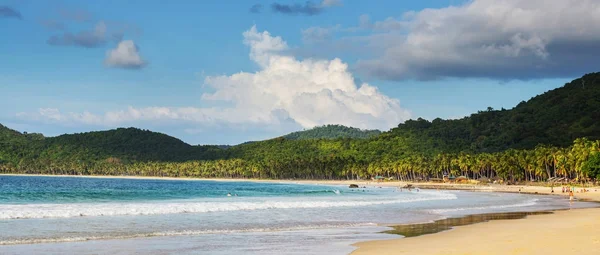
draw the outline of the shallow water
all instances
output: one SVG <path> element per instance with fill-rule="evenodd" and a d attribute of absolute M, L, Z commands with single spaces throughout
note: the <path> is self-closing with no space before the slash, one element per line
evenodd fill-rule
<path fill-rule="evenodd" d="M 413 237 L 436 233 L 449 230 L 455 227 L 496 220 L 505 220 L 522 219 L 530 215 L 550 214 L 553 212 L 547 211 L 536 211 L 532 212 L 510 212 L 492 213 L 468 215 L 459 217 L 444 218 L 433 222 L 419 223 L 408 224 L 393 226 L 391 230 L 385 231 L 385 233 L 400 235 L 404 237 Z"/>
<path fill-rule="evenodd" d="M 353 250 L 350 244 L 360 241 L 398 237 L 380 233 L 388 228 L 379 225 L 424 222 L 462 215 L 495 212 L 531 211 L 594 206 L 587 203 L 570 203 L 562 198 L 519 194 L 425 190 L 408 192 L 390 188 L 369 187 L 365 189 L 351 189 L 339 186 L 287 184 L 251 182 L 232 182 L 173 180 L 111 179 L 62 177 L 38 177 L 0 176 L 0 254 L 132 254 L 240 254 L 346 254 Z"/>

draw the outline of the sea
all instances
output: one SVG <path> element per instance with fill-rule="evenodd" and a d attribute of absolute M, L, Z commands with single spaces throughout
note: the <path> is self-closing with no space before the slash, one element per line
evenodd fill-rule
<path fill-rule="evenodd" d="M 0 176 L 0 254 L 276 254 L 348 254 L 357 248 L 351 244 L 361 241 L 400 238 L 396 235 L 381 233 L 390 229 L 387 225 L 426 222 L 465 215 L 498 212 L 533 211 L 590 207 L 595 204 L 582 202 L 572 203 L 561 197 L 506 193 L 401 189 L 394 187 L 380 187 L 375 184 L 355 189 L 344 186 L 264 182 L 109 178 L 24 176 Z"/>

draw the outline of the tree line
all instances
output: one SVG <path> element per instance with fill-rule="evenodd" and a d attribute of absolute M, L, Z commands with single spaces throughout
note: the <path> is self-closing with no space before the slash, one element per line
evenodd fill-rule
<path fill-rule="evenodd" d="M 440 178 L 445 174 L 473 178 L 497 178 L 509 181 L 539 181 L 557 177 L 575 180 L 598 179 L 598 142 L 600 135 L 600 98 L 600 73 L 592 73 L 521 103 L 512 109 L 488 109 L 460 119 L 409 120 L 386 132 L 363 130 L 335 125 L 328 125 L 268 140 L 245 143 L 233 146 L 190 145 L 176 138 L 160 133 L 134 128 L 126 128 L 49 137 L 34 133 L 21 133 L 0 125 L 0 173 L 128 175 L 187 177 L 337 179 L 361 179 L 382 176 L 405 180 Z"/>
<path fill-rule="evenodd" d="M 16 165 L 9 162 L 0 162 L 0 173 L 71 175 L 122 175 L 176 177 L 222 178 L 298 179 L 365 179 L 377 176 L 381 176 L 398 180 L 428 180 L 432 178 L 440 178 L 444 175 L 463 176 L 473 179 L 499 179 L 512 182 L 523 181 L 545 181 L 556 176 L 577 181 L 587 181 L 600 179 L 600 140 L 593 141 L 583 138 L 575 140 L 571 146 L 565 148 L 542 146 L 527 150 L 510 149 L 505 151 L 492 153 L 441 153 L 429 156 L 421 154 L 407 154 L 400 158 L 390 157 L 384 154 L 380 157 L 368 159 L 349 153 L 342 153 L 309 157 L 292 154 L 274 157 L 249 159 L 235 158 L 212 160 L 195 160 L 180 162 L 165 162 L 155 161 L 126 163 L 117 158 L 112 157 L 99 161 L 61 161 L 57 160 L 23 161 Z"/>

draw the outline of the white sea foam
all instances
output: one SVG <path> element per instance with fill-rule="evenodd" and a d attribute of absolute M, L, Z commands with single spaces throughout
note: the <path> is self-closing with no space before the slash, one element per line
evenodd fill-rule
<path fill-rule="evenodd" d="M 368 200 L 364 197 L 360 200 L 325 200 L 305 199 L 299 200 L 283 199 L 256 201 L 229 201 L 221 200 L 217 201 L 179 202 L 116 203 L 82 203 L 60 204 L 35 204 L 13 205 L 0 205 L 0 219 L 60 218 L 92 216 L 150 215 L 189 213 L 199 213 L 250 210 L 312 208 L 353 207 L 375 205 L 418 202 L 423 201 L 457 199 L 456 195 L 450 193 L 428 192 L 422 192 L 416 196 L 397 198 Z"/>
<path fill-rule="evenodd" d="M 441 209 L 437 209 L 427 210 L 431 213 L 437 214 L 441 214 L 450 212 L 467 211 L 485 210 L 496 209 L 500 209 L 511 208 L 522 207 L 533 206 L 537 204 L 538 199 L 532 199 L 521 203 L 512 204 L 504 205 L 497 205 L 485 206 L 473 207 L 453 208 Z"/>
<path fill-rule="evenodd" d="M 214 234 L 226 234 L 243 233 L 266 232 L 294 231 L 320 229 L 337 228 L 349 228 L 358 227 L 377 226 L 377 223 L 353 223 L 349 224 L 325 224 L 300 226 L 277 228 L 258 228 L 236 229 L 220 229 L 198 230 L 167 231 L 161 232 L 140 233 L 128 234 L 110 234 L 99 236 L 70 236 L 55 238 L 36 238 L 7 240 L 0 240 L 0 245 L 32 244 L 39 243 L 77 242 L 97 240 L 116 239 L 142 238 L 147 237 L 181 236 L 188 236 Z"/>

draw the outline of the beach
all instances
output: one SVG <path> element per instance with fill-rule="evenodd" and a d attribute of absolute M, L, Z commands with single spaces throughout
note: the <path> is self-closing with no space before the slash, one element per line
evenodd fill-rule
<path fill-rule="evenodd" d="M 448 231 L 407 238 L 386 234 L 369 234 L 362 229 L 351 230 L 355 227 L 364 228 L 382 228 L 371 233 L 381 232 L 388 226 L 407 224 L 403 219 L 408 216 L 412 217 L 408 224 L 420 222 L 418 214 L 401 215 L 407 208 L 385 205 L 389 203 L 383 196 L 381 201 L 362 200 L 351 202 L 360 207 L 350 207 L 347 211 L 343 209 L 336 209 L 337 204 L 345 206 L 345 202 L 336 200 L 326 201 L 327 205 L 313 204 L 307 202 L 284 204 L 278 202 L 271 205 L 259 204 L 248 204 L 248 206 L 262 206 L 277 211 L 279 207 L 297 207 L 303 210 L 314 211 L 313 222 L 301 223 L 300 227 L 293 225 L 286 225 L 290 219 L 282 219 L 281 224 L 273 227 L 282 234 L 292 230 L 289 235 L 303 235 L 307 237 L 333 231 L 331 239 L 324 239 L 315 253 L 323 251 L 323 247 L 347 247 L 345 254 L 418 254 L 561 254 L 569 252 L 580 254 L 594 254 L 600 247 L 600 208 L 569 210 L 567 198 L 558 198 L 569 194 L 561 192 L 560 186 L 554 188 L 553 194 L 550 187 L 515 185 L 483 185 L 397 182 L 377 182 L 362 180 L 272 180 L 238 179 L 207 179 L 118 176 L 68 176 L 101 181 L 108 178 L 124 180 L 144 180 L 187 181 L 179 184 L 173 183 L 174 187 L 182 185 L 198 185 L 192 181 L 217 181 L 226 183 L 218 185 L 241 185 L 233 183 L 268 183 L 337 186 L 344 192 L 352 192 L 347 187 L 351 184 L 356 184 L 361 187 L 366 187 L 367 195 L 382 192 L 386 197 L 400 195 L 385 187 L 403 187 L 408 184 L 421 188 L 421 192 L 412 191 L 413 196 L 421 193 L 428 197 L 419 198 L 415 201 L 426 200 L 419 211 L 434 211 L 446 213 L 452 212 L 455 201 L 465 201 L 459 207 L 466 208 L 466 211 L 457 211 L 459 216 L 481 213 L 527 210 L 545 210 L 539 205 L 531 209 L 527 209 L 531 200 L 535 204 L 543 203 L 535 198 L 542 199 L 546 197 L 566 201 L 568 208 L 543 215 L 530 215 L 523 219 L 511 220 L 497 220 L 456 227 Z M 4 247 L 9 254 L 27 252 L 33 253 L 49 248 L 74 251 L 84 251 L 94 246 L 101 250 L 109 243 L 121 249 L 128 249 L 143 244 L 151 254 L 156 249 L 146 243 L 167 242 L 191 242 L 199 245 L 206 238 L 204 232 L 198 231 L 200 237 L 196 238 L 194 233 L 171 231 L 146 235 L 143 228 L 129 236 L 147 236 L 152 238 L 138 238 L 121 240 L 111 236 L 99 237 L 98 241 L 67 243 L 53 243 L 47 244 Z M 95 220 L 110 219 L 105 217 L 96 217 L 70 218 L 81 213 L 91 216 L 103 211 L 110 211 L 116 214 L 128 215 L 130 211 L 138 211 L 142 214 L 158 214 L 154 216 L 127 216 L 133 219 L 142 219 L 138 222 L 146 224 L 145 218 L 149 217 L 161 223 L 163 213 L 169 220 L 174 217 L 168 215 L 180 215 L 176 225 L 188 225 L 197 221 L 196 215 L 191 219 L 185 218 L 196 214 L 169 214 L 179 212 L 162 212 L 135 204 L 125 208 L 88 206 L 73 208 L 74 211 L 58 211 L 56 215 L 49 215 L 46 211 L 44 217 L 68 216 L 68 218 L 51 220 L 56 222 L 85 221 L 92 220 L 95 225 L 122 224 L 111 220 L 98 224 Z M 218 204 L 172 204 L 185 212 L 195 212 L 203 215 L 207 205 L 214 206 L 216 211 L 237 209 L 222 206 L 223 201 Z M 506 206 L 497 207 L 489 203 L 484 211 L 473 207 L 480 206 L 474 199 L 491 202 L 495 194 L 503 198 L 502 192 L 510 196 L 510 200 L 502 203 Z M 590 201 L 600 201 L 600 193 L 597 188 L 588 188 L 591 192 L 575 194 L 576 199 Z M 323 224 L 329 219 L 338 218 L 340 215 L 355 215 L 357 219 L 349 218 L 337 225 Z M 250 230 L 242 229 L 224 233 L 223 236 L 240 235 L 247 237 Z M 383 221 L 364 226 L 360 219 L 375 219 L 381 217 Z M 358 216 L 353 208 L 360 208 L 361 203 L 369 206 L 371 213 L 366 213 L 363 208 Z M 326 206 L 331 215 L 317 221 L 324 213 L 320 206 Z M 273 216 L 261 214 L 254 218 L 269 218 Z M 258 233 L 254 237 L 271 242 Z M 528 195 L 522 199 L 514 196 L 521 196 L 517 193 Z M 361 232 L 365 234 L 352 236 L 348 234 Z M 302 245 L 311 245 L 316 247 L 314 242 L 308 242 Z M 245 247 L 240 247 L 240 252 L 248 252 Z M 320 226 L 334 227 L 328 231 Z M 342 237 L 345 242 L 334 243 Z M 460 200 L 452 200 L 454 196 L 459 196 Z M 577 207 L 578 202 L 573 202 L 573 208 Z M 20 215 L 21 211 L 15 211 L 15 216 Z M 38 175 L 15 175 L 29 177 Z M 82 237 L 88 240 L 97 240 L 93 238 Z M 386 213 L 382 212 L 377 208 L 385 209 Z M 357 226 L 352 220 L 359 220 Z M 334 194 L 326 190 L 324 194 Z M 297 230 L 313 232 L 302 233 Z M 263 249 L 272 249 L 269 245 Z M 224 218 L 224 223 L 231 218 Z M 445 190 L 452 192 L 446 195 Z M 289 198 L 281 201 L 289 202 Z M 176 254 L 182 250 L 174 250 Z M 344 249 L 338 248 L 338 253 Z M 425 217 L 424 221 L 431 220 Z M 104 251 L 108 254 L 113 251 Z M 443 203 L 448 205 L 440 207 Z M 356 248 L 351 247 L 352 242 Z"/>
<path fill-rule="evenodd" d="M 513 220 L 497 220 L 465 226 L 457 227 L 451 230 L 433 234 L 414 237 L 379 241 L 371 241 L 354 244 L 358 248 L 351 255 L 390 254 L 422 254 L 427 255 L 442 254 L 446 255 L 453 254 L 536 254 L 597 254 L 600 249 L 600 208 L 591 208 L 589 209 L 580 209 L 556 211 L 551 214 L 529 216 L 523 219 Z M 505 186 L 494 189 L 495 191 L 518 192 L 519 188 L 524 192 L 543 194 L 551 194 L 548 187 L 519 186 Z M 592 190 L 586 193 L 575 193 L 575 197 L 591 201 L 600 201 L 600 192 Z M 564 195 L 559 188 L 555 190 L 555 194 Z"/>

